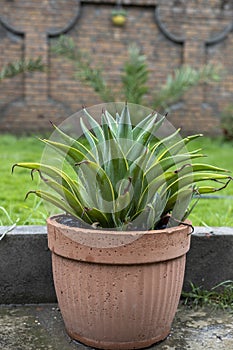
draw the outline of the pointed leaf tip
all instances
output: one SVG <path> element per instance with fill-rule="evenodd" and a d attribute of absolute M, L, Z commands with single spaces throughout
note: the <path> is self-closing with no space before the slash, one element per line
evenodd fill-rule
<path fill-rule="evenodd" d="M 11 174 L 13 174 L 15 167 L 19 165 L 16 163 L 12 166 L 11 170 Z"/>
<path fill-rule="evenodd" d="M 49 180 L 45 178 L 42 174 L 41 170 L 39 169 L 32 169 L 31 172 L 31 177 L 33 181 L 34 177 L 33 179 L 33 173 L 36 172 L 38 172 L 41 179 L 45 182 L 46 182 Z"/>
<path fill-rule="evenodd" d="M 32 191 L 28 191 L 25 196 L 24 200 L 27 200 L 28 196 L 32 193 L 34 193 L 35 195 L 36 191 L 30 190 Z"/>
<path fill-rule="evenodd" d="M 31 172 L 31 179 L 33 180 L 34 179 L 33 174 L 36 169 L 32 169 Z"/>
<path fill-rule="evenodd" d="M 182 166 L 174 171 L 175 175 L 176 174 L 180 172 L 185 168 L 188 167 L 192 167 L 192 164 L 190 163 L 189 163 L 182 165 Z"/>
<path fill-rule="evenodd" d="M 82 164 L 88 164 L 91 162 L 88 160 L 83 160 L 83 161 L 76 163 L 75 162 L 75 166 L 80 166 Z"/>

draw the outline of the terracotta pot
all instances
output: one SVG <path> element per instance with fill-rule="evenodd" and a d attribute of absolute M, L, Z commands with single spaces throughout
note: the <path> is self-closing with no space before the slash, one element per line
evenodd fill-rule
<path fill-rule="evenodd" d="M 122 15 L 113 15 L 112 17 L 112 21 L 114 25 L 119 26 L 124 26 L 124 25 L 126 21 L 126 17 Z"/>
<path fill-rule="evenodd" d="M 57 297 L 67 332 L 72 338 L 82 342 L 87 345 L 104 349 L 137 349 L 149 346 L 167 337 L 178 305 L 183 282 L 186 254 L 190 244 L 190 227 L 182 225 L 177 227 L 163 230 L 143 232 L 135 232 L 127 231 L 123 232 L 88 229 L 67 226 L 58 222 L 59 215 L 48 219 L 48 243 L 52 254 L 53 274 Z"/>

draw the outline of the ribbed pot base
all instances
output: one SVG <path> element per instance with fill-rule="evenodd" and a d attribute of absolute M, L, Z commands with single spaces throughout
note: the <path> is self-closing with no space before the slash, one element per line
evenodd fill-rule
<path fill-rule="evenodd" d="M 72 339 L 82 343 L 88 346 L 89 346 L 100 349 L 111 350 L 123 350 L 140 349 L 145 348 L 151 346 L 156 343 L 163 340 L 169 335 L 170 331 L 169 327 L 161 334 L 153 338 L 141 341 L 133 342 L 110 342 L 100 341 L 83 337 L 74 332 L 70 332 L 66 328 L 67 333 Z"/>
<path fill-rule="evenodd" d="M 52 257 L 55 286 L 59 304 L 66 328 L 70 336 L 88 345 L 105 349 L 134 349 L 146 347 L 165 338 L 168 334 L 179 300 L 182 285 L 185 260 L 184 256 L 166 262 L 138 265 L 109 265 L 80 262 L 58 256 L 54 253 Z"/>

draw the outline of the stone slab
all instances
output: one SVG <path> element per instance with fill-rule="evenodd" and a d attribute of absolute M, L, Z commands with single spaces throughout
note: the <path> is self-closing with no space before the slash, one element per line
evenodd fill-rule
<path fill-rule="evenodd" d="M 56 304 L 48 304 L 44 305 L 16 306 L 0 306 L 0 348 L 6 350 L 18 349 L 23 350 L 89 350 L 93 349 L 82 344 L 71 340 L 66 334 L 60 312 Z M 219 310 L 215 310 L 208 308 L 204 308 L 193 310 L 181 304 L 174 320 L 170 335 L 163 341 L 147 349 L 154 350 L 227 350 L 233 349 L 233 315 L 225 311 Z"/>
<path fill-rule="evenodd" d="M 0 242 L 0 304 L 51 303 L 56 302 L 56 297 L 54 289 L 52 277 L 51 258 L 47 245 L 47 238 L 46 227 L 42 226 L 17 226 L 13 231 L 8 233 Z M 191 248 L 187 256 L 186 271 L 184 285 L 184 290 L 190 290 L 190 281 L 198 285 L 208 289 L 221 282 L 228 280 L 233 280 L 233 228 L 226 227 L 216 228 L 211 228 L 197 227 L 192 238 Z M 6 231 L 7 227 L 0 227 L 0 235 Z"/>

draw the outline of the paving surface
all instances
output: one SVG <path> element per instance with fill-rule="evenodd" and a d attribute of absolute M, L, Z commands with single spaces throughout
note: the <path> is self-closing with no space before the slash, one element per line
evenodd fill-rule
<path fill-rule="evenodd" d="M 42 304 L 44 305 L 16 306 L 8 306 L 0 305 L 0 350 L 88 350 L 92 349 L 81 344 L 73 342 L 65 333 L 63 322 L 58 308 L 56 304 Z M 229 350 L 233 349 L 233 314 L 220 310 L 213 310 L 209 308 L 202 308 L 195 310 L 190 309 L 186 306 L 180 305 L 172 329 L 171 333 L 166 340 L 149 348 L 156 350 L 197 350 L 201 349 L 216 350 Z"/>

